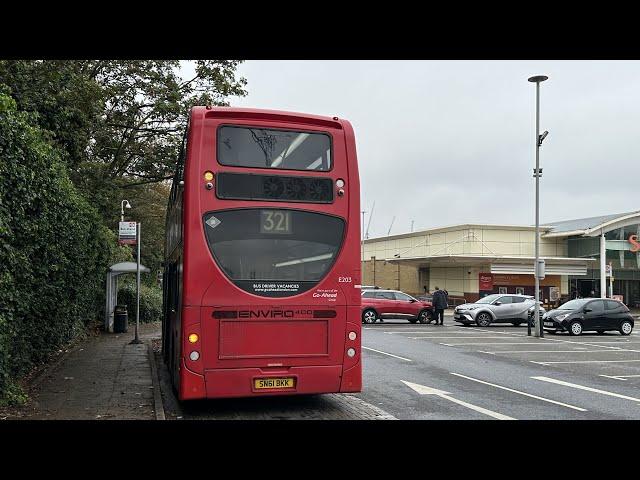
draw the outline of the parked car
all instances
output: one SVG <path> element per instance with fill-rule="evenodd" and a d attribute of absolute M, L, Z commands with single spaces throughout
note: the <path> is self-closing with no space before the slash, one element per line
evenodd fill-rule
<path fill-rule="evenodd" d="M 535 297 L 518 294 L 493 294 L 482 298 L 474 303 L 467 303 L 459 306 L 454 309 L 454 320 L 465 325 L 469 325 L 475 322 L 478 326 L 485 327 L 493 323 L 511 323 L 516 326 L 518 326 L 523 323 L 527 323 L 534 314 Z M 541 316 L 546 313 L 543 307 L 539 305 L 539 311 Z"/>
<path fill-rule="evenodd" d="M 366 290 L 362 292 L 362 322 L 368 324 L 374 323 L 385 318 L 395 318 L 406 319 L 411 323 L 419 322 L 424 324 L 433 318 L 433 310 L 431 302 L 421 301 L 403 292 L 392 290 L 376 289 L 378 290 Z"/>
<path fill-rule="evenodd" d="M 634 318 L 627 307 L 620 301 L 609 299 L 601 299 L 586 298 L 572 300 L 551 311 L 547 312 L 543 317 L 543 329 L 552 333 L 560 331 L 566 331 L 571 335 L 579 335 L 584 331 L 595 331 L 600 334 L 613 330 L 618 331 L 623 335 L 628 335 L 632 332 L 634 325 Z"/>

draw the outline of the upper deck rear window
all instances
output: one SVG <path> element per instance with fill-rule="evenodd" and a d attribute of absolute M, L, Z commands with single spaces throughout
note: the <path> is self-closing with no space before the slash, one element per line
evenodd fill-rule
<path fill-rule="evenodd" d="M 232 126 L 222 126 L 218 129 L 217 138 L 217 150 L 218 162 L 223 165 L 242 167 L 300 170 L 331 171 L 331 140 L 329 134 L 299 131 Z"/>

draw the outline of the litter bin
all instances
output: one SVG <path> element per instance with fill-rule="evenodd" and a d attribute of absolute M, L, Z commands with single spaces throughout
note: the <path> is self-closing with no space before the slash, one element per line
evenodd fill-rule
<path fill-rule="evenodd" d="M 117 305 L 114 310 L 114 333 L 126 333 L 128 329 L 128 313 L 126 305 Z"/>

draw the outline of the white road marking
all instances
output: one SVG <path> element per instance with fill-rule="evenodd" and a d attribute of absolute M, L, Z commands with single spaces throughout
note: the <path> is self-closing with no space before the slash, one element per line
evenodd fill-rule
<path fill-rule="evenodd" d="M 617 379 L 617 380 L 626 381 L 628 377 L 629 378 L 635 378 L 640 377 L 640 375 L 621 375 L 613 376 L 601 374 L 600 376 L 608 378 Z"/>
<path fill-rule="evenodd" d="M 533 343 L 529 342 L 470 342 L 466 343 L 450 343 L 452 344 L 441 343 L 442 345 L 453 346 L 476 345 L 530 345 Z"/>
<path fill-rule="evenodd" d="M 537 380 L 538 380 L 570 387 L 573 388 L 579 389 L 601 394 L 629 400 L 633 401 L 640 402 L 640 398 L 637 398 L 606 391 L 564 381 L 542 376 L 535 377 L 530 377 Z"/>
<path fill-rule="evenodd" d="M 463 337 L 455 336 L 444 336 L 424 337 L 414 337 L 412 336 L 407 338 L 414 339 L 422 339 L 420 338 L 428 339 L 447 339 L 451 338 L 456 339 L 460 339 Z M 464 337 L 464 339 L 481 339 L 485 338 L 492 339 L 497 339 L 502 338 L 504 337 L 484 336 L 476 336 L 472 337 Z"/>
<path fill-rule="evenodd" d="M 594 341 L 590 343 L 597 344 L 624 344 L 622 345 L 631 344 L 640 344 L 640 342 L 622 341 Z M 578 342 L 572 342 L 575 343 L 580 343 Z"/>
<path fill-rule="evenodd" d="M 622 347 L 618 347 L 606 345 L 600 345 L 597 343 L 605 343 L 603 342 L 586 342 L 574 341 L 543 337 L 542 340 L 573 344 L 591 346 L 606 349 L 618 350 Z M 640 351 L 640 350 L 626 350 L 629 351 Z"/>
<path fill-rule="evenodd" d="M 640 362 L 640 359 L 636 360 L 597 360 L 575 361 L 555 361 L 543 362 L 532 361 L 530 362 L 543 365 L 558 364 L 569 364 L 592 363 L 625 363 Z"/>
<path fill-rule="evenodd" d="M 363 349 L 371 350 L 372 351 L 382 354 L 397 358 L 405 361 L 412 362 L 412 360 L 392 354 L 374 349 L 369 347 L 362 346 Z"/>
<path fill-rule="evenodd" d="M 463 375 L 458 373 L 450 372 L 453 375 L 467 379 L 473 381 L 491 386 L 508 391 L 526 396 L 562 406 L 572 409 L 580 411 L 587 411 L 586 409 L 579 407 L 567 404 L 553 400 L 531 394 L 506 387 L 491 383 L 481 380 Z"/>
<path fill-rule="evenodd" d="M 612 351 L 594 350 L 521 350 L 514 350 L 510 351 L 505 351 L 485 352 L 488 353 L 507 353 L 511 354 L 516 353 L 625 353 L 629 351 L 625 350 L 616 350 Z"/>
<path fill-rule="evenodd" d="M 478 406 L 459 400 L 449 396 L 449 392 L 445 392 L 437 389 L 401 380 L 406 385 L 421 395 L 435 395 L 441 398 L 443 398 L 473 410 L 500 420 L 516 420 L 516 419 Z"/>

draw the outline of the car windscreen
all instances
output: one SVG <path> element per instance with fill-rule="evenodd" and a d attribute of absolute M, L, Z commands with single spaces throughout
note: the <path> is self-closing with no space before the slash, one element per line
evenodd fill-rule
<path fill-rule="evenodd" d="M 343 241 L 344 222 L 341 218 L 318 213 L 297 210 L 257 208 L 253 209 L 240 209 L 211 212 L 204 215 L 204 225 L 207 241 L 215 261 L 231 281 L 244 290 L 262 296 L 291 296 L 310 289 L 322 279 L 334 263 Z"/>
<path fill-rule="evenodd" d="M 220 164 L 230 166 L 277 169 L 300 170 L 329 171 L 331 167 L 331 140 L 328 134 L 318 132 L 300 131 L 233 126 L 222 126 L 218 129 L 217 138 L 217 157 Z"/>
<path fill-rule="evenodd" d="M 590 298 L 586 298 L 588 299 L 577 299 L 571 300 L 565 303 L 558 308 L 558 309 L 563 310 L 575 310 L 583 308 L 585 304 L 592 300 L 594 300 Z"/>
<path fill-rule="evenodd" d="M 491 303 L 494 301 L 502 296 L 503 295 L 497 294 L 492 294 L 494 295 L 489 295 L 478 300 L 474 303 L 487 304 Z"/>

